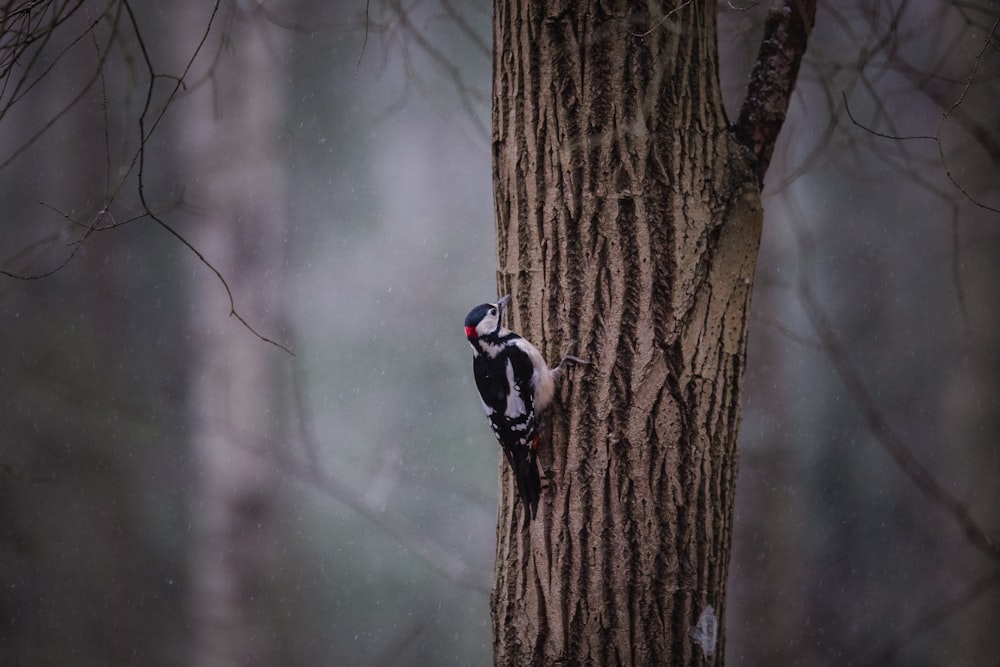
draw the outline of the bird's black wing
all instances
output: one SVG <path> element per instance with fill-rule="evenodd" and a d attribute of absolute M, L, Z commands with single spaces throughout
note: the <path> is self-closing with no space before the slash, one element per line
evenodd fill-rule
<path fill-rule="evenodd" d="M 539 423 L 534 411 L 534 396 L 530 382 L 533 370 L 530 359 L 514 347 L 509 351 L 501 351 L 495 359 L 487 360 L 485 356 L 476 357 L 474 364 L 476 382 L 493 431 L 501 445 L 515 478 L 518 492 L 524 507 L 524 526 L 535 516 L 541 491 L 540 475 L 538 470 L 536 448 Z M 508 410 L 512 406 L 520 409 Z"/>

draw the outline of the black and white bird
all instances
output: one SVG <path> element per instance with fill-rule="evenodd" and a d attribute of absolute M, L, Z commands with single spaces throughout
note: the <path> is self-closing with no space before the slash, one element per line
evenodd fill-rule
<path fill-rule="evenodd" d="M 502 325 L 502 316 L 510 298 L 508 294 L 494 303 L 482 304 L 471 310 L 465 321 L 466 336 L 473 350 L 473 372 L 482 403 L 494 433 L 514 474 L 518 492 L 524 506 L 524 527 L 535 517 L 541 490 L 541 482 L 537 464 L 537 451 L 544 412 L 552 401 L 556 381 L 562 372 L 562 363 L 569 360 L 581 363 L 589 362 L 566 354 L 558 366 L 550 369 L 541 354 L 531 343 Z"/>

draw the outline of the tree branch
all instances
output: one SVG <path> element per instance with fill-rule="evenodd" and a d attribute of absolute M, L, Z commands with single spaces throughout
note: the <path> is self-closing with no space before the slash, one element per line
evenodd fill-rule
<path fill-rule="evenodd" d="M 892 663 L 903 646 L 914 638 L 922 637 L 958 612 L 963 611 L 976 601 L 984 594 L 992 591 L 1000 585 L 1000 573 L 994 571 L 974 582 L 960 595 L 945 601 L 923 615 L 903 633 L 887 642 L 867 660 L 861 663 L 867 667 L 875 667 Z"/>
<path fill-rule="evenodd" d="M 988 204 L 976 198 L 958 180 L 945 152 L 942 135 L 946 123 L 952 118 L 976 140 L 979 147 L 995 160 L 1000 149 L 1000 145 L 991 138 L 986 128 L 968 117 L 962 106 L 969 92 L 979 75 L 982 62 L 985 55 L 1000 27 L 1000 18 L 997 18 L 990 28 L 976 56 L 974 64 L 957 99 L 948 104 L 942 95 L 932 95 L 929 90 L 917 83 L 914 85 L 945 108 L 934 135 L 926 134 L 902 135 L 894 133 L 881 132 L 860 122 L 853 114 L 847 101 L 847 93 L 842 93 L 846 113 L 853 124 L 876 137 L 900 141 L 920 140 L 934 142 L 946 176 L 952 184 L 969 202 L 982 209 L 995 213 L 1000 213 L 1000 208 Z"/>
<path fill-rule="evenodd" d="M 843 345 L 813 294 L 808 282 L 802 279 L 799 286 L 800 301 L 836 373 L 859 410 L 870 432 L 903 473 L 917 488 L 926 499 L 946 512 L 957 525 L 970 543 L 995 561 L 1000 561 L 1000 546 L 974 518 L 960 499 L 943 486 L 919 460 L 886 420 L 849 357 Z"/>
<path fill-rule="evenodd" d="M 301 389 L 308 384 L 304 364 L 292 363 L 293 407 L 302 453 L 276 450 L 266 451 L 263 447 L 248 445 L 249 450 L 269 460 L 291 477 L 344 504 L 390 536 L 452 584 L 481 593 L 489 593 L 489 588 L 470 564 L 437 541 L 418 525 L 403 515 L 374 504 L 341 476 L 326 470 L 322 464 L 320 453 L 323 447 L 313 428 L 315 422 L 307 398 Z"/>
<path fill-rule="evenodd" d="M 747 93 L 734 129 L 737 140 L 753 152 L 757 160 L 757 178 L 761 186 L 772 156 L 777 137 L 786 117 L 789 101 L 815 19 L 817 0 L 781 0 L 769 10 L 761 46 L 748 85 Z"/>

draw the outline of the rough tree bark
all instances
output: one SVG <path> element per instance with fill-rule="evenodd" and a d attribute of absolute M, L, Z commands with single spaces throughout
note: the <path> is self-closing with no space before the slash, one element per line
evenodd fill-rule
<path fill-rule="evenodd" d="M 511 327 L 535 342 L 551 360 L 572 340 L 592 365 L 575 370 L 560 388 L 540 462 L 547 481 L 536 521 L 521 531 L 511 476 L 503 467 L 493 607 L 495 664 L 720 664 L 737 458 L 736 453 L 751 289 L 762 223 L 759 189 L 815 11 L 779 8 L 772 12 L 760 57 L 772 46 L 794 66 L 757 69 L 739 122 L 730 129 L 723 110 L 717 75 L 714 2 L 655 3 L 509 1 L 495 2 L 493 132 L 499 289 L 514 295 Z"/>

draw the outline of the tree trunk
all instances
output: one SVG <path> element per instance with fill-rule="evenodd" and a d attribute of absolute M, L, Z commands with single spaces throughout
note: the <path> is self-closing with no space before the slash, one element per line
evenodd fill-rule
<path fill-rule="evenodd" d="M 493 129 L 499 288 L 514 295 L 511 327 L 537 344 L 551 362 L 572 341 L 578 341 L 577 354 L 591 361 L 564 376 L 549 421 L 550 433 L 540 455 L 545 484 L 537 518 L 527 530 L 520 529 L 512 477 L 503 467 L 495 582 L 492 603 L 496 665 L 560 664 L 720 664 L 737 458 L 736 453 L 750 296 L 763 216 L 753 158 L 727 128 L 717 77 L 714 2 L 666 3 L 663 10 L 617 2 L 550 3 L 514 0 L 496 2 Z"/>
<path fill-rule="evenodd" d="M 190 400 L 191 437 L 195 469 L 194 532 L 190 599 L 195 635 L 191 665 L 219 667 L 287 664 L 279 620 L 269 605 L 273 580 L 285 555 L 275 532 L 275 514 L 279 499 L 272 470 L 258 454 L 264 442 L 276 449 L 285 438 L 285 425 L 277 399 L 281 353 L 255 336 L 229 314 L 229 295 L 206 267 L 195 263 L 191 333 L 197 370 Z M 181 113 L 176 146 L 178 161 L 200 176 L 185 183 L 185 195 L 200 210 L 192 243 L 227 280 L 234 295 L 236 308 L 254 322 L 280 312 L 285 221 L 282 214 L 284 180 L 271 168 L 280 149 L 276 142 L 283 110 L 281 104 L 283 74 L 273 54 L 281 50 L 284 31 L 268 31 L 269 24 L 253 13 L 236 13 L 223 30 L 231 45 L 224 58 L 214 62 L 216 48 L 204 48 L 193 72 L 216 66 L 215 85 L 196 88 L 175 107 Z M 191 0 L 184 5 L 177 28 L 183 54 L 191 54 L 207 25 L 211 5 Z"/>

